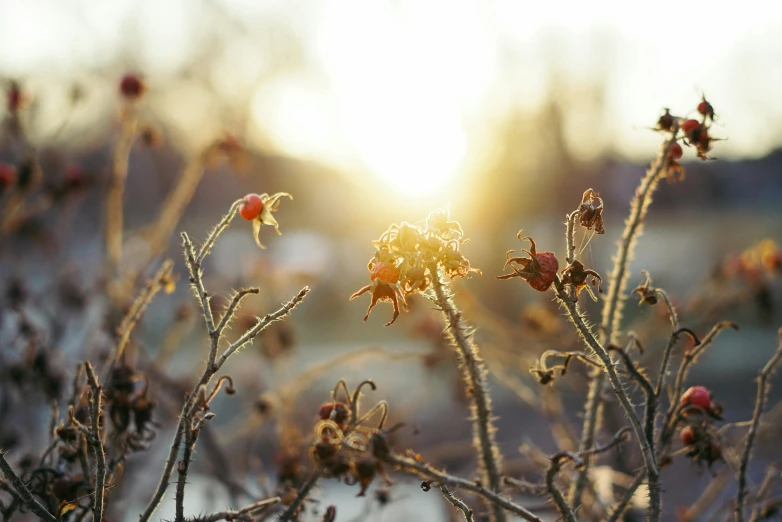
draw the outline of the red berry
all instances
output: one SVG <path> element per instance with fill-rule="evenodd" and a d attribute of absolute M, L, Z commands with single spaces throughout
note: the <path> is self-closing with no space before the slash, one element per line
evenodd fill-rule
<path fill-rule="evenodd" d="M 257 194 L 247 194 L 243 199 L 243 203 L 240 205 L 239 210 L 240 215 L 246 220 L 251 221 L 259 217 L 264 208 L 264 203 L 261 197 Z"/>
<path fill-rule="evenodd" d="M 4 163 L 0 163 L 0 190 L 3 190 L 11 186 L 15 183 L 17 176 L 17 171 L 16 167 L 10 164 Z"/>
<path fill-rule="evenodd" d="M 140 77 L 133 74 L 128 74 L 121 79 L 120 86 L 120 92 L 126 99 L 137 99 L 142 95 L 145 89 L 144 83 Z"/>
<path fill-rule="evenodd" d="M 702 386 L 694 386 L 685 391 L 680 402 L 681 407 L 694 406 L 701 408 L 705 411 L 709 411 L 712 403 L 711 400 L 711 394 L 708 389 Z"/>
<path fill-rule="evenodd" d="M 697 120 L 689 119 L 684 121 L 681 125 L 681 130 L 686 134 L 691 132 L 698 128 L 701 124 Z"/>
<path fill-rule="evenodd" d="M 674 161 L 679 160 L 683 155 L 683 149 L 678 143 L 674 143 L 671 147 L 669 151 L 669 158 Z"/>
<path fill-rule="evenodd" d="M 399 278 L 399 270 L 394 264 L 386 262 L 378 262 L 373 265 L 370 271 L 370 279 L 373 281 L 377 279 L 390 284 L 394 284 L 398 282 Z"/>
<path fill-rule="evenodd" d="M 714 119 L 714 110 L 711 104 L 710 104 L 704 97 L 697 107 L 698 112 L 702 115 Z"/>
<path fill-rule="evenodd" d="M 557 276 L 558 270 L 558 261 L 554 253 L 549 251 L 536 252 L 536 258 L 540 266 L 537 276 L 529 279 L 528 282 L 533 289 L 543 292 L 549 288 Z"/>
<path fill-rule="evenodd" d="M 685 446 L 689 446 L 694 445 L 697 439 L 695 431 L 692 426 L 687 426 L 681 430 L 680 437 L 681 442 Z"/>

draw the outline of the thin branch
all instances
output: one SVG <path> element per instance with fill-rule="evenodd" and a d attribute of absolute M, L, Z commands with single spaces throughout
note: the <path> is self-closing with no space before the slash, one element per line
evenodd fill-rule
<path fill-rule="evenodd" d="M 195 260 L 200 262 L 207 256 L 214 244 L 218 236 L 225 230 L 236 215 L 243 201 L 240 199 L 231 204 L 229 211 L 214 228 L 210 233 L 199 250 Z"/>
<path fill-rule="evenodd" d="M 226 361 L 232 355 L 239 349 L 249 342 L 272 323 L 281 319 L 292 311 L 304 298 L 310 290 L 309 287 L 304 286 L 289 302 L 284 304 L 281 308 L 274 312 L 266 315 L 261 319 L 249 330 L 238 339 L 231 344 L 223 353 L 215 365 L 215 372 L 219 370 Z"/>
<path fill-rule="evenodd" d="M 165 261 L 139 294 L 133 303 L 130 309 L 118 327 L 119 337 L 116 350 L 110 366 L 109 371 L 120 361 L 123 355 L 131 334 L 141 316 L 157 293 L 172 281 L 174 262 L 170 259 Z"/>
<path fill-rule="evenodd" d="M 224 314 L 215 330 L 220 334 L 221 334 L 232 318 L 242 299 L 248 295 L 253 294 L 260 294 L 260 288 L 250 288 L 248 289 L 244 289 L 236 293 L 232 299 Z"/>
<path fill-rule="evenodd" d="M 462 512 L 463 515 L 466 522 L 474 522 L 474 515 L 472 509 L 469 508 L 464 501 L 454 496 L 445 485 L 440 485 L 439 487 L 445 499 L 449 502 L 455 507 Z"/>
<path fill-rule="evenodd" d="M 670 403 L 665 415 L 659 436 L 658 444 L 661 450 L 666 447 L 670 440 L 675 423 L 676 412 L 679 406 L 680 398 L 683 391 L 683 385 L 689 372 L 690 367 L 697 359 L 714 341 L 719 333 L 727 328 L 738 330 L 738 326 L 734 323 L 729 321 L 723 321 L 716 324 L 704 338 L 701 342 L 696 342 L 695 346 L 685 354 L 678 371 L 670 398 Z M 679 331 L 692 334 L 689 330 L 681 329 Z"/>
<path fill-rule="evenodd" d="M 45 507 L 38 502 L 27 487 L 22 479 L 16 474 L 11 466 L 5 458 L 6 453 L 0 450 L 0 470 L 9 481 L 11 486 L 13 487 L 13 491 L 19 498 L 32 512 L 43 520 L 51 522 L 57 522 L 55 517 L 47 511 Z"/>
<path fill-rule="evenodd" d="M 749 519 L 750 522 L 758 522 L 763 504 L 763 500 L 768 493 L 775 479 L 779 478 L 781 476 L 779 468 L 773 464 L 768 467 L 765 478 L 758 489 L 754 501 L 755 505 L 751 512 Z"/>
<path fill-rule="evenodd" d="M 273 497 L 255 503 L 239 510 L 219 512 L 208 516 L 195 518 L 192 522 L 208 522 L 231 521 L 241 519 L 245 517 L 252 521 L 252 518 L 248 516 L 255 512 L 263 509 L 280 502 L 282 498 L 278 497 Z"/>
<path fill-rule="evenodd" d="M 109 281 L 114 281 L 118 279 L 122 254 L 123 228 L 123 196 L 128 169 L 129 157 L 132 145 L 137 135 L 137 122 L 134 115 L 129 113 L 123 118 L 118 141 L 114 149 L 112 160 L 112 173 L 105 205 L 106 218 L 105 225 L 106 256 L 107 274 Z"/>
<path fill-rule="evenodd" d="M 462 361 L 463 377 L 470 393 L 474 440 L 474 444 L 480 456 L 479 462 L 483 477 L 490 490 L 498 493 L 501 489 L 500 468 L 502 457 L 496 442 L 491 406 L 491 401 L 486 380 L 486 369 L 477 347 L 473 342 L 467 326 L 463 320 L 461 313 L 454 304 L 447 286 L 442 280 L 443 276 L 435 265 L 429 266 L 436 302 L 446 319 L 447 333 L 458 352 Z M 495 505 L 489 504 L 492 522 L 505 522 L 506 514 Z"/>
<path fill-rule="evenodd" d="M 322 475 L 323 471 L 319 468 L 314 470 L 307 482 L 300 488 L 295 499 L 280 516 L 279 519 L 282 522 L 295 520 L 298 515 L 298 512 L 301 506 Z"/>
<path fill-rule="evenodd" d="M 214 318 L 209 305 L 209 298 L 202 280 L 201 261 L 197 259 L 193 244 L 187 234 L 182 234 L 186 260 L 196 297 L 201 307 L 210 340 L 209 354 L 203 374 L 188 396 L 182 409 L 178 426 L 161 476 L 152 498 L 140 517 L 140 522 L 148 522 L 163 499 L 172 474 L 183 438 L 186 434 L 188 419 L 192 418 L 199 396 L 199 391 L 208 384 L 214 375 L 233 353 L 256 336 L 274 321 L 281 319 L 292 311 L 303 299 L 310 290 L 305 286 L 292 300 L 282 306 L 279 310 L 267 315 L 226 349 L 219 360 L 215 363 L 220 335 L 214 324 Z M 213 244 L 216 237 L 231 221 L 227 216 L 210 235 L 209 245 Z M 232 218 L 238 208 L 238 202 L 233 205 L 229 216 Z M 207 243 L 199 252 L 208 252 Z"/>
<path fill-rule="evenodd" d="M 625 390 L 610 356 L 606 350 L 595 337 L 589 327 L 584 321 L 580 314 L 577 304 L 569 299 L 563 285 L 556 281 L 555 286 L 556 295 L 567 311 L 569 317 L 578 330 L 583 341 L 602 361 L 613 389 L 624 411 L 630 422 L 639 444 L 649 479 L 650 505 L 650 520 L 655 521 L 659 520 L 661 505 L 661 493 L 659 481 L 659 476 L 653 446 L 646 437 L 644 429 Z"/>
<path fill-rule="evenodd" d="M 91 434 L 87 438 L 88 442 L 93 449 L 96 461 L 95 490 L 94 496 L 93 519 L 96 521 L 103 521 L 105 490 L 106 470 L 105 453 L 100 433 L 102 410 L 102 388 L 98 381 L 92 366 L 88 361 L 84 365 L 88 383 L 91 389 Z"/>
<path fill-rule="evenodd" d="M 606 344 L 616 344 L 616 336 L 619 330 L 625 298 L 625 292 L 628 276 L 628 267 L 638 238 L 643 233 L 643 224 L 656 187 L 666 171 L 667 158 L 671 149 L 676 142 L 679 130 L 679 120 L 675 118 L 670 137 L 664 144 L 659 154 L 650 166 L 636 191 L 631 203 L 630 210 L 614 261 L 614 267 L 610 278 L 600 326 L 600 341 Z M 582 433 L 580 448 L 583 450 L 593 446 L 601 407 L 601 393 L 604 385 L 605 373 L 595 369 L 592 373 L 585 411 L 586 415 Z M 579 473 L 569 496 L 569 503 L 574 506 L 579 506 L 588 475 L 589 459 L 587 459 L 583 468 Z"/>
<path fill-rule="evenodd" d="M 752 448 L 760 422 L 760 418 L 763 412 L 763 407 L 770 387 L 767 382 L 769 378 L 774 371 L 776 366 L 782 359 L 782 327 L 779 330 L 779 345 L 776 351 L 760 372 L 758 379 L 758 384 L 756 400 L 752 420 L 752 424 L 747 435 L 745 444 L 742 453 L 738 475 L 738 487 L 736 500 L 735 515 L 736 522 L 744 522 L 744 505 L 746 493 L 746 474 L 751 454 Z"/>
<path fill-rule="evenodd" d="M 616 522 L 622 519 L 625 511 L 630 504 L 637 490 L 644 482 L 647 476 L 645 472 L 638 473 L 633 481 L 627 489 L 622 497 L 607 520 L 607 522 Z"/>
<path fill-rule="evenodd" d="M 525 508 L 482 486 L 479 482 L 450 475 L 418 460 L 391 453 L 386 457 L 386 461 L 404 471 L 427 479 L 431 479 L 447 486 L 454 486 L 474 492 L 486 500 L 489 504 L 494 505 L 513 513 L 530 522 L 542 522 L 542 520 Z"/>

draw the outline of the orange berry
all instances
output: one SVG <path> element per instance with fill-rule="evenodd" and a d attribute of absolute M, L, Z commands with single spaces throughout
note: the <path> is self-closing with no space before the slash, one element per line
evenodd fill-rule
<path fill-rule="evenodd" d="M 399 278 L 399 270 L 394 264 L 386 262 L 378 262 L 373 265 L 370 271 L 370 279 L 373 281 L 377 279 L 390 284 L 394 284 L 398 282 Z"/>
<path fill-rule="evenodd" d="M 251 221 L 259 217 L 264 208 L 264 203 L 261 197 L 257 194 L 247 194 L 243 199 L 243 203 L 240 205 L 239 210 L 240 215 L 246 220 Z"/>

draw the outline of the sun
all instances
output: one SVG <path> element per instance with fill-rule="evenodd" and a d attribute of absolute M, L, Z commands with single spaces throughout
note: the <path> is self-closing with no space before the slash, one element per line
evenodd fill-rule
<path fill-rule="evenodd" d="M 459 124 L 439 115 L 426 113 L 426 106 L 413 111 L 418 117 L 411 120 L 389 114 L 386 118 L 375 120 L 365 117 L 358 111 L 353 116 L 357 119 L 356 128 L 362 130 L 351 134 L 348 138 L 358 158 L 367 170 L 382 183 L 400 195 L 410 198 L 424 198 L 448 196 L 453 189 L 465 155 L 465 136 Z"/>

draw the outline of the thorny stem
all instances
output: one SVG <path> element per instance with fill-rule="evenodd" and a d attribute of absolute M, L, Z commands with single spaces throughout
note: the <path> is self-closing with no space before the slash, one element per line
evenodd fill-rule
<path fill-rule="evenodd" d="M 566 258 L 567 262 L 572 263 L 575 259 L 576 256 L 575 235 L 576 224 L 579 216 L 577 210 L 567 215 L 566 226 L 566 246 L 567 254 Z"/>
<path fill-rule="evenodd" d="M 649 444 L 654 448 L 654 426 L 657 398 L 650 382 L 637 368 L 628 354 L 628 349 L 622 349 L 613 345 L 609 345 L 606 351 L 618 353 L 627 371 L 633 380 L 637 383 L 644 393 L 645 401 L 644 426 L 644 433 Z"/>
<path fill-rule="evenodd" d="M 148 522 L 162 501 L 175 465 L 182 439 L 191 428 L 188 424 L 198 404 L 199 391 L 206 386 L 231 355 L 265 329 L 269 324 L 286 316 L 300 303 L 309 291 L 309 287 L 305 287 L 292 299 L 275 312 L 268 314 L 224 351 L 220 359 L 216 361 L 220 332 L 215 327 L 208 296 L 202 280 L 201 261 L 203 257 L 196 256 L 193 244 L 185 232 L 182 235 L 186 260 L 193 288 L 200 305 L 210 339 L 210 351 L 203 374 L 188 396 L 180 414 L 180 418 L 164 469 L 152 498 L 140 517 L 140 522 Z M 205 255 L 221 231 L 225 229 L 237 210 L 239 201 L 231 207 L 230 212 L 212 232 L 199 253 Z"/>
<path fill-rule="evenodd" d="M 196 259 L 199 263 L 206 257 L 213 246 L 218 236 L 225 230 L 236 215 L 243 200 L 240 199 L 234 202 L 227 213 L 209 234 L 207 238 L 202 245 L 197 254 Z"/>
<path fill-rule="evenodd" d="M 224 313 L 216 329 L 218 333 L 222 333 L 226 326 L 233 316 L 241 301 L 244 297 L 250 294 L 258 294 L 261 290 L 257 288 L 252 288 L 248 289 L 244 289 L 236 293 L 228 307 Z"/>
<path fill-rule="evenodd" d="M 622 519 L 624 512 L 629 505 L 636 491 L 643 483 L 646 478 L 646 474 L 643 472 L 638 473 L 633 481 L 624 494 L 621 500 L 617 504 L 607 521 L 608 522 L 616 522 Z"/>
<path fill-rule="evenodd" d="M 643 231 L 643 223 L 654 192 L 661 177 L 665 174 L 666 160 L 671 148 L 676 142 L 680 124 L 676 119 L 671 130 L 671 136 L 664 144 L 662 149 L 642 180 L 631 202 L 630 213 L 626 221 L 622 239 L 619 243 L 613 270 L 609 282 L 600 328 L 600 341 L 606 344 L 615 344 L 622 316 L 621 312 L 626 298 L 625 289 L 628 277 L 628 268 L 637 239 Z M 593 445 L 602 403 L 601 394 L 606 373 L 595 369 L 592 373 L 585 411 L 586 415 L 582 431 L 580 449 L 585 450 Z M 585 466 L 580 470 L 569 495 L 569 503 L 576 508 L 581 502 L 581 497 L 588 477 L 589 459 L 585 459 Z"/>
<path fill-rule="evenodd" d="M 449 502 L 455 507 L 462 512 L 463 515 L 466 522 L 474 522 L 474 515 L 472 509 L 470 509 L 464 501 L 454 496 L 449 490 L 446 485 L 442 484 L 439 487 L 445 499 Z"/>
<path fill-rule="evenodd" d="M 194 519 L 194 522 L 217 522 L 225 520 L 227 521 L 247 519 L 248 520 L 252 520 L 251 514 L 267 507 L 278 503 L 281 501 L 280 497 L 272 497 L 255 503 L 239 510 L 220 512 L 207 516 Z"/>
<path fill-rule="evenodd" d="M 88 361 L 84 365 L 88 383 L 91 389 L 91 403 L 92 407 L 91 416 L 91 433 L 88 442 L 92 446 L 96 461 L 95 491 L 94 496 L 93 519 L 97 521 L 103 521 L 105 491 L 106 471 L 105 454 L 103 444 L 100 433 L 100 422 L 102 414 L 102 388 L 98 381 L 92 366 Z"/>
<path fill-rule="evenodd" d="M 118 279 L 122 252 L 123 230 L 123 196 L 128 169 L 129 156 L 132 146 L 137 134 L 137 122 L 133 114 L 128 114 L 123 119 L 119 138 L 114 150 L 112 161 L 112 175 L 106 201 L 106 251 L 107 275 L 110 282 Z"/>
<path fill-rule="evenodd" d="M 299 509 L 310 492 L 322 475 L 323 471 L 321 468 L 317 468 L 311 475 L 307 482 L 302 486 L 293 502 L 288 507 L 279 517 L 279 520 L 283 522 L 295 520 L 298 514 Z"/>
<path fill-rule="evenodd" d="M 493 505 L 513 513 L 530 522 L 542 522 L 542 520 L 525 508 L 482 486 L 479 482 L 450 475 L 436 469 L 430 465 L 415 459 L 392 453 L 384 460 L 405 472 L 436 481 L 447 486 L 454 486 L 471 491 L 482 497 L 488 504 Z"/>
<path fill-rule="evenodd" d="M 584 465 L 583 457 L 605 452 L 609 450 L 623 441 L 629 429 L 626 426 L 618 431 L 609 443 L 577 454 L 566 451 L 559 452 L 552 456 L 545 477 L 546 490 L 548 491 L 564 520 L 568 522 L 577 522 L 575 514 L 564 498 L 555 481 L 556 477 L 565 461 L 572 461 L 578 468 Z"/>
<path fill-rule="evenodd" d="M 178 462 L 178 476 L 175 495 L 175 522 L 182 522 L 184 519 L 184 503 L 185 487 L 187 483 L 187 475 L 192 457 L 192 450 L 195 442 L 193 436 L 192 423 L 192 419 L 188 418 L 184 431 L 185 443 L 184 443 L 182 459 Z"/>
<path fill-rule="evenodd" d="M 659 521 L 661 505 L 661 495 L 658 471 L 653 448 L 646 436 L 642 425 L 625 390 L 609 354 L 596 338 L 581 316 L 576 303 L 570 300 L 563 285 L 556 281 L 555 290 L 560 302 L 564 305 L 571 320 L 575 325 L 583 340 L 603 362 L 610 383 L 624 411 L 630 422 L 640 447 L 649 481 L 650 504 L 649 521 Z"/>
<path fill-rule="evenodd" d="M 473 342 L 471 333 L 462 318 L 461 312 L 454 305 L 450 292 L 436 266 L 432 265 L 429 269 L 431 275 L 436 302 L 446 319 L 447 331 L 462 360 L 463 376 L 470 392 L 474 439 L 474 444 L 480 455 L 480 467 L 482 471 L 482 477 L 492 492 L 499 492 L 501 488 L 500 465 L 502 458 L 495 440 L 495 428 L 492 421 L 491 403 L 486 380 L 486 369 L 477 347 Z M 496 504 L 489 504 L 493 522 L 503 522 L 507 519 L 505 514 Z"/>
<path fill-rule="evenodd" d="M 0 470 L 9 481 L 13 488 L 11 492 L 16 494 L 19 498 L 32 512 L 43 520 L 51 522 L 56 522 L 56 518 L 50 513 L 46 509 L 33 495 L 27 487 L 23 480 L 18 476 L 5 458 L 6 453 L 0 450 Z"/>
<path fill-rule="evenodd" d="M 758 379 L 758 384 L 757 393 L 751 426 L 747 435 L 745 444 L 742 453 L 738 475 L 738 487 L 736 499 L 735 516 L 736 522 L 744 522 L 744 505 L 746 493 L 746 474 L 751 454 L 752 448 L 757 432 L 764 405 L 769 388 L 767 382 L 775 367 L 782 359 L 782 327 L 779 330 L 779 345 L 776 351 L 760 372 Z"/>

